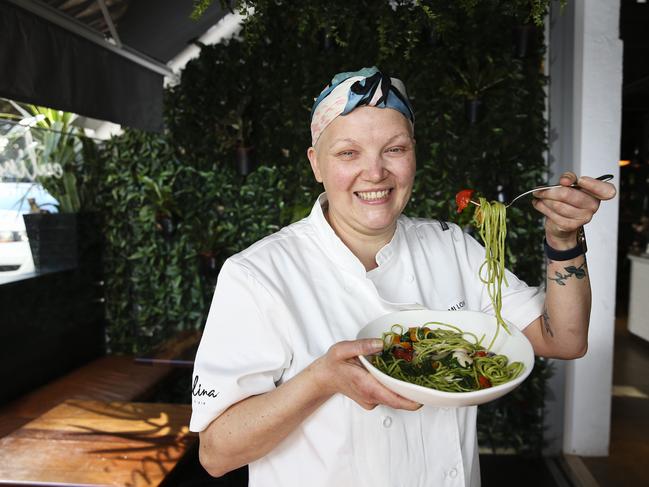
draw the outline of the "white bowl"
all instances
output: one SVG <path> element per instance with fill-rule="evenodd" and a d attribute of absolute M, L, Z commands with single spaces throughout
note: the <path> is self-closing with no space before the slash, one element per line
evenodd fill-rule
<path fill-rule="evenodd" d="M 366 369 L 384 386 L 403 397 L 422 404 L 439 407 L 462 407 L 482 404 L 496 399 L 510 392 L 523 382 L 531 372 L 534 365 L 534 354 L 530 341 L 513 325 L 508 325 L 511 335 L 501 329 L 496 341 L 491 351 L 507 356 L 510 362 L 518 361 L 523 363 L 524 369 L 518 377 L 506 383 L 488 388 L 469 392 L 446 392 L 410 383 L 391 377 L 375 368 L 363 355 L 359 357 Z M 382 316 L 371 322 L 359 331 L 357 338 L 381 338 L 383 333 L 389 331 L 392 325 L 399 324 L 405 328 L 422 326 L 431 320 L 454 325 L 467 332 L 471 332 L 480 337 L 484 334 L 483 345 L 488 346 L 496 330 L 496 321 L 494 316 L 478 312 L 466 311 L 436 311 L 423 309 L 396 312 Z M 430 325 L 431 330 L 438 327 Z"/>

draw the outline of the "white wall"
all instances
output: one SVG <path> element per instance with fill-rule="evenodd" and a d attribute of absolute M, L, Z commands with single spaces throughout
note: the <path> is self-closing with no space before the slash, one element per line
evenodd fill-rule
<path fill-rule="evenodd" d="M 619 182 L 619 155 L 621 123 L 622 43 L 619 39 L 619 0 L 570 0 L 561 15 L 553 15 L 550 39 L 550 131 L 552 170 L 555 176 L 568 169 L 580 175 L 598 176 L 607 173 L 615 174 L 615 181 Z M 602 204 L 595 218 L 585 229 L 589 246 L 588 261 L 593 297 L 590 326 L 588 354 L 582 359 L 560 364 L 559 371 L 565 368 L 565 399 L 563 403 L 563 433 L 562 446 L 565 453 L 589 456 L 607 455 L 609 444 L 616 273 L 618 203 L 616 199 Z M 555 404 L 550 413 L 557 416 L 559 410 Z M 563 380 L 555 380 L 554 386 L 560 385 Z"/>

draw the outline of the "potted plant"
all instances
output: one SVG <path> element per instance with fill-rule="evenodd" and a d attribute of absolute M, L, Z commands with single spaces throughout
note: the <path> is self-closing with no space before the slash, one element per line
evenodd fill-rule
<path fill-rule="evenodd" d="M 19 124 L 25 129 L 20 133 L 24 147 L 24 175 L 35 184 L 40 184 L 59 204 L 39 205 L 36 201 L 31 204 L 32 212 L 23 216 L 36 270 L 46 270 L 72 268 L 78 266 L 78 214 L 82 207 L 76 174 L 83 163 L 84 146 L 81 131 L 73 125 L 76 115 L 70 113 L 32 105 L 23 106 L 12 102 L 13 107 L 24 117 Z"/>
<path fill-rule="evenodd" d="M 229 255 L 228 248 L 228 241 L 232 236 L 226 227 L 233 226 L 222 219 L 225 212 L 225 207 L 217 201 L 213 199 L 204 199 L 199 207 L 194 209 L 190 222 L 190 233 L 198 261 L 198 269 L 202 275 L 211 279 L 217 277 L 224 259 Z"/>
<path fill-rule="evenodd" d="M 469 123 L 473 125 L 480 121 L 483 115 L 484 103 L 484 93 L 509 78 L 509 74 L 495 65 L 492 58 L 488 56 L 483 63 L 479 62 L 477 58 L 473 57 L 468 59 L 464 70 L 456 69 L 458 77 L 458 84 L 455 90 L 455 94 L 464 97 L 465 103 L 465 115 Z"/>
<path fill-rule="evenodd" d="M 208 226 L 203 228 L 197 232 L 197 237 L 196 241 L 198 250 L 199 270 L 201 274 L 209 278 L 216 278 L 220 270 L 221 264 L 220 258 L 221 254 L 219 238 L 218 226 L 217 222 L 209 222 Z M 194 228 L 201 228 L 200 224 Z"/>
<path fill-rule="evenodd" d="M 139 176 L 139 180 L 143 187 L 144 191 L 144 200 L 149 205 L 142 210 L 145 212 L 150 212 L 154 222 L 155 229 L 166 239 L 170 239 L 175 233 L 178 222 L 179 213 L 175 202 L 174 185 L 175 179 L 180 171 L 173 172 L 168 170 L 161 172 L 158 176 L 157 181 L 146 175 Z"/>

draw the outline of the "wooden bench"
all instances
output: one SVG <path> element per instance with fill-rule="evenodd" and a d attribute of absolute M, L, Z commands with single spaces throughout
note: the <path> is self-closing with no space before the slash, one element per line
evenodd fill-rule
<path fill-rule="evenodd" d="M 8 433 L 42 414 L 66 399 L 75 399 L 109 401 L 135 401 L 149 398 L 159 383 L 169 376 L 173 369 L 169 366 L 149 366 L 135 363 L 133 356 L 103 356 L 29 393 L 22 396 L 0 409 L 0 438 Z"/>
<path fill-rule="evenodd" d="M 174 358 L 181 357 L 188 362 L 200 338 L 199 331 L 181 332 L 151 354 L 153 361 L 138 361 L 132 356 L 102 356 L 0 407 L 0 485 L 159 485 L 190 449 L 196 457 L 197 436 L 189 433 L 188 429 L 191 407 L 187 405 L 140 403 L 152 397 L 162 383 L 178 370 Z M 133 452 L 128 456 L 107 454 L 112 448 Z M 153 436 L 141 435 L 146 428 Z M 97 455 L 97 447 L 106 454 Z M 79 428 L 89 428 L 84 434 Z M 119 477 L 119 482 L 109 481 Z"/>
<path fill-rule="evenodd" d="M 154 487 L 160 485 L 171 473 L 187 452 L 197 441 L 197 436 L 189 432 L 187 427 L 191 407 L 188 405 L 67 400 L 6 436 L 0 439 L 0 485 L 61 486 L 98 487 L 119 486 L 126 487 L 145 486 Z"/>
<path fill-rule="evenodd" d="M 188 353 L 192 353 L 200 338 L 200 331 L 184 331 L 168 341 L 152 353 L 153 361 L 137 360 L 131 356 L 103 356 L 88 363 L 59 378 L 20 397 L 4 407 L 0 407 L 0 438 L 31 420 L 36 418 L 64 400 L 71 399 L 130 402 L 147 400 L 152 396 L 158 386 L 176 370 L 174 366 L 174 357 L 185 357 L 189 363 Z"/>

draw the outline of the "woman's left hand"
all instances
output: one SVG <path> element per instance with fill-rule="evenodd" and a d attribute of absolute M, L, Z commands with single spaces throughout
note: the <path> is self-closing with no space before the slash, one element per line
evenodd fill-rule
<path fill-rule="evenodd" d="M 597 211 L 602 200 L 612 199 L 616 194 L 616 190 L 613 184 L 605 182 L 586 176 L 578 177 L 572 172 L 566 172 L 561 177 L 559 182 L 563 187 L 546 190 L 535 193 L 532 203 L 534 207 L 546 217 L 545 224 L 546 238 L 550 246 L 559 250 L 575 247 L 577 232 L 581 226 L 589 222 Z M 579 189 L 570 187 L 575 181 L 579 184 Z"/>

